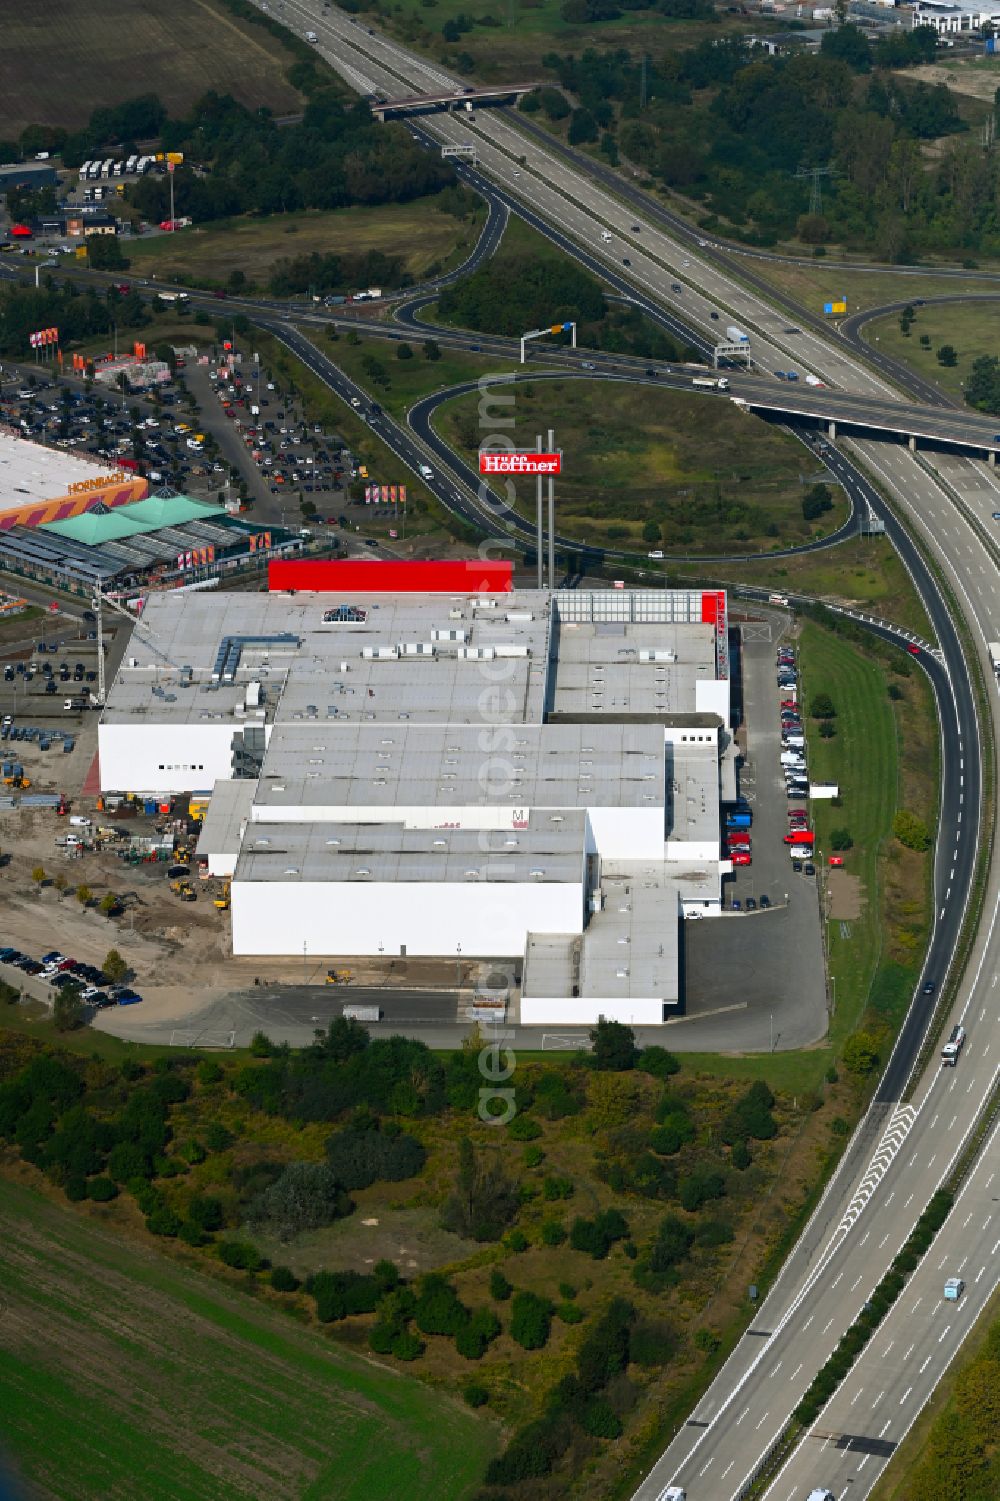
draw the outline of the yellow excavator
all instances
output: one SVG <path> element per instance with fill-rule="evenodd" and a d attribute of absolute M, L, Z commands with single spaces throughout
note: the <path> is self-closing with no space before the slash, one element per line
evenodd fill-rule
<path fill-rule="evenodd" d="M 332 969 L 327 972 L 325 983 L 330 985 L 351 983 L 354 978 L 354 972 L 348 969 L 334 970 Z"/>
<path fill-rule="evenodd" d="M 227 881 L 221 893 L 214 898 L 214 906 L 221 911 L 226 911 L 230 909 L 231 896 L 230 891 L 230 883 Z"/>
<path fill-rule="evenodd" d="M 197 899 L 195 890 L 187 880 L 178 880 L 170 883 L 170 887 L 171 891 L 178 895 L 181 901 L 192 902 Z"/>

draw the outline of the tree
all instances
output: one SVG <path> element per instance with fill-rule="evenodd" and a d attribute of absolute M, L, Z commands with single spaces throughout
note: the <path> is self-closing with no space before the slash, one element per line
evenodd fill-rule
<path fill-rule="evenodd" d="M 901 809 L 895 816 L 893 822 L 893 834 L 906 847 L 917 852 L 925 852 L 931 847 L 931 836 L 926 823 L 911 812 Z"/>
<path fill-rule="evenodd" d="M 32 880 L 40 887 L 46 882 L 47 878 L 46 873 L 43 867 L 39 865 L 33 868 L 31 874 Z"/>
<path fill-rule="evenodd" d="M 871 1073 L 879 1066 L 880 1054 L 877 1039 L 870 1033 L 859 1031 L 847 1039 L 844 1048 L 843 1058 L 845 1066 L 850 1073 L 860 1076 L 865 1076 Z"/>
<path fill-rule="evenodd" d="M 517 1213 L 520 1198 L 516 1184 L 508 1177 L 498 1154 L 488 1147 L 478 1154 L 468 1137 L 459 1142 L 459 1164 L 452 1191 L 441 1212 L 442 1227 L 471 1237 L 478 1241 L 494 1241 L 500 1238 Z"/>
<path fill-rule="evenodd" d="M 957 365 L 958 361 L 958 356 L 957 352 L 953 346 L 949 344 L 940 346 L 937 352 L 937 360 L 940 365 L 944 367 L 953 367 Z"/>
<path fill-rule="evenodd" d="M 819 734 L 821 738 L 830 739 L 836 735 L 836 730 L 832 720 L 823 720 L 819 726 Z"/>
<path fill-rule="evenodd" d="M 490 1275 L 490 1294 L 496 1301 L 505 1301 L 510 1298 L 513 1290 L 512 1285 L 505 1276 L 498 1268 L 494 1268 Z"/>
<path fill-rule="evenodd" d="M 103 972 L 112 983 L 121 983 L 126 977 L 129 972 L 128 965 L 120 953 L 116 948 L 112 948 L 106 955 L 101 967 Z"/>
<path fill-rule="evenodd" d="M 52 879 L 51 884 L 61 898 L 65 893 L 68 887 L 68 881 L 66 877 L 62 872 L 58 872 Z"/>
<path fill-rule="evenodd" d="M 86 908 L 91 902 L 93 898 L 93 891 L 85 884 L 81 884 L 77 886 L 75 894 L 78 901 L 82 907 Z"/>
<path fill-rule="evenodd" d="M 810 714 L 816 719 L 831 719 L 836 717 L 837 710 L 831 697 L 824 692 L 813 696 L 810 707 Z"/>
<path fill-rule="evenodd" d="M 99 904 L 99 909 L 105 916 L 109 918 L 118 910 L 119 900 L 117 896 L 111 892 L 107 892 L 101 900 Z"/>
<path fill-rule="evenodd" d="M 529 1291 L 521 1290 L 514 1294 L 511 1307 L 510 1333 L 512 1338 L 526 1350 L 542 1348 L 547 1342 L 551 1328 L 553 1308 L 549 1300 Z"/>
<path fill-rule="evenodd" d="M 845 851 L 850 850 L 853 846 L 853 839 L 848 829 L 844 827 L 839 827 L 831 831 L 830 842 L 833 849 L 837 851 Z"/>
<path fill-rule="evenodd" d="M 333 1171 L 325 1162 L 294 1162 L 288 1164 L 276 1180 L 253 1200 L 248 1217 L 251 1223 L 270 1224 L 282 1240 L 287 1240 L 304 1230 L 320 1228 L 349 1213 L 354 1205 Z"/>
<path fill-rule="evenodd" d="M 434 339 L 428 339 L 424 341 L 422 346 L 425 359 L 430 362 L 435 362 L 441 358 L 441 350 L 439 345 Z"/>
<path fill-rule="evenodd" d="M 649 546 L 658 546 L 662 539 L 660 525 L 654 520 L 650 519 L 644 524 L 642 533 L 643 539 Z"/>
<path fill-rule="evenodd" d="M 397 346 L 396 355 L 398 360 L 411 360 L 414 356 L 414 352 L 410 344 L 406 342 L 402 342 Z"/>
<path fill-rule="evenodd" d="M 67 986 L 60 989 L 53 1004 L 53 1021 L 57 1031 L 64 1032 L 75 1030 L 81 1026 L 85 1018 L 85 1009 L 77 986 Z"/>
<path fill-rule="evenodd" d="M 590 1032 L 592 1066 L 597 1070 L 619 1072 L 633 1069 L 639 1055 L 633 1030 L 625 1024 L 600 1018 L 595 1029 Z"/>

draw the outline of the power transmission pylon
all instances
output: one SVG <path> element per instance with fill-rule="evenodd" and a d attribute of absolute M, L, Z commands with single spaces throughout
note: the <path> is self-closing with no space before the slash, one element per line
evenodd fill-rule
<path fill-rule="evenodd" d="M 830 167 L 809 167 L 801 166 L 795 174 L 797 179 L 811 181 L 809 212 L 811 216 L 819 216 L 822 212 L 821 178 L 833 175 L 834 169 Z"/>

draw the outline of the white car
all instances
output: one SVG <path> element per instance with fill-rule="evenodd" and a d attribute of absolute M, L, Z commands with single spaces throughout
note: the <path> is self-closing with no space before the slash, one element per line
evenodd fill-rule
<path fill-rule="evenodd" d="M 664 560 L 664 552 L 661 550 L 655 550 L 648 552 L 647 557 L 651 560 Z"/>

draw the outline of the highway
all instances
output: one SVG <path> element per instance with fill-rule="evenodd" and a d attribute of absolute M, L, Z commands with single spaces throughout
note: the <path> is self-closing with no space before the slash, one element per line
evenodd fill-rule
<path fill-rule="evenodd" d="M 1000 963 L 996 930 L 997 880 L 993 869 L 979 935 L 953 1011 L 970 1025 L 965 1055 L 954 1073 L 929 1067 L 906 1104 L 900 1098 L 930 1001 L 918 992 L 882 1084 L 820 1204 L 753 1323 L 696 1409 L 636 1492 L 637 1501 L 655 1501 L 669 1481 L 684 1484 L 690 1501 L 728 1501 L 743 1495 L 810 1381 L 899 1247 L 974 1122 L 994 1080 L 990 1049 L 1000 1046 L 995 979 Z M 773 296 L 731 273 L 721 252 L 662 224 L 662 214 L 617 181 L 610 191 L 593 163 L 569 164 L 554 143 L 538 143 L 509 121 L 481 114 L 474 124 L 442 116 L 420 121 L 439 140 L 476 142 L 480 173 L 574 244 L 632 286 L 632 294 L 678 314 L 699 337 L 711 337 L 712 309 L 750 333 L 757 369 L 809 371 L 845 393 L 892 402 L 901 383 L 868 351 L 862 364 L 849 345 L 802 321 L 792 324 Z M 985 662 L 985 641 L 997 637 L 996 557 L 989 530 L 1000 492 L 985 465 L 946 455 L 926 460 L 902 447 L 855 438 L 843 444 L 883 488 L 908 530 L 922 536 L 966 616 L 980 660 Z M 838 1439 L 802 1443 L 772 1489 L 776 1497 L 804 1498 L 811 1486 L 833 1484 L 831 1449 L 840 1454 L 837 1484 L 850 1479 L 849 1495 L 866 1496 L 913 1413 L 926 1401 L 968 1325 L 963 1311 L 947 1318 L 954 1337 L 940 1339 L 939 1298 L 928 1293 L 909 1315 L 916 1323 L 896 1369 L 885 1366 L 884 1394 L 872 1410 L 860 1397 L 851 1412 L 851 1447 L 837 1452 Z M 957 811 L 943 804 L 936 858 L 935 982 L 942 985 L 969 888 L 961 882 L 978 842 L 980 734 L 962 652 L 944 601 L 915 553 L 908 561 L 943 651 L 959 724 L 943 730 L 942 761 L 957 772 Z M 344 15 L 289 1 L 282 14 L 295 25 L 301 17 L 319 32 L 322 52 L 366 93 L 404 81 L 414 91 L 462 84 L 382 37 L 360 33 Z M 908 1290 L 870 1349 L 871 1359 L 917 1297 Z M 917 1280 L 945 1253 L 961 1219 L 955 1211 Z M 826 1425 L 842 1413 L 838 1396 L 821 1417 Z M 614 245 L 596 247 L 596 228 L 607 228 Z M 973 1287 L 984 1291 L 994 1278 L 986 1271 Z M 862 1380 L 868 1355 L 845 1385 Z M 865 1458 L 858 1441 L 882 1448 Z M 917 1365 L 909 1357 L 932 1343 Z M 965 1195 L 977 1192 L 978 1172 Z"/>

